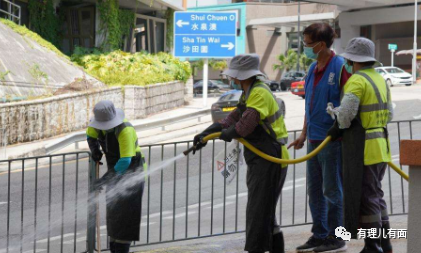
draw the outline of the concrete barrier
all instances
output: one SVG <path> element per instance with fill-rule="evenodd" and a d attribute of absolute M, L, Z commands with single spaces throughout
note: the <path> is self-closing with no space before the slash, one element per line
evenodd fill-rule
<path fill-rule="evenodd" d="M 19 142 L 27 142 L 55 136 L 83 129 L 87 126 L 92 115 L 93 106 L 99 101 L 105 99 L 113 101 L 116 107 L 124 110 L 127 118 L 131 120 L 148 117 L 148 115 L 182 106 L 185 102 L 185 88 L 184 83 L 178 81 L 151 85 L 145 87 L 133 86 L 115 87 L 84 92 L 60 95 L 48 98 L 12 103 L 0 104 L 0 125 L 6 128 L 7 144 L 13 144 Z"/>
<path fill-rule="evenodd" d="M 402 165 L 409 165 L 409 199 L 408 222 L 408 231 L 407 235 L 408 237 L 407 252 L 420 252 L 421 246 L 421 240 L 419 240 L 419 236 L 421 233 L 421 140 L 402 140 L 400 147 L 400 160 Z"/>

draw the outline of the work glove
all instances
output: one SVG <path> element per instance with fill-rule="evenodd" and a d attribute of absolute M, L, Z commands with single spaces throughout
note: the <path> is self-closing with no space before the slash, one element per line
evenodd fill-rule
<path fill-rule="evenodd" d="M 103 156 L 103 153 L 99 150 L 94 150 L 92 153 L 92 158 L 94 162 L 96 162 L 100 163 L 101 166 L 103 164 L 100 162 Z"/>
<path fill-rule="evenodd" d="M 208 135 L 213 133 L 222 131 L 222 125 L 219 123 L 214 123 L 206 129 L 201 133 L 195 136 L 193 141 L 193 145 L 195 148 L 193 151 L 193 155 L 194 155 L 196 151 L 206 146 L 207 142 L 205 143 L 202 142 L 204 137 L 205 137 Z"/>
<path fill-rule="evenodd" d="M 220 139 L 225 141 L 227 142 L 231 142 L 233 138 L 238 138 L 241 136 L 236 132 L 235 125 L 233 125 L 228 128 L 221 131 Z"/>
<path fill-rule="evenodd" d="M 90 149 L 91 153 L 91 156 L 94 162 L 100 162 L 102 158 L 103 154 L 100 149 L 99 145 L 98 140 L 94 138 L 88 137 L 87 139 L 88 145 Z"/>
<path fill-rule="evenodd" d="M 331 136 L 331 141 L 335 141 L 341 137 L 343 133 L 344 130 L 339 128 L 339 125 L 336 119 L 332 127 L 328 130 L 327 135 L 330 136 Z"/>

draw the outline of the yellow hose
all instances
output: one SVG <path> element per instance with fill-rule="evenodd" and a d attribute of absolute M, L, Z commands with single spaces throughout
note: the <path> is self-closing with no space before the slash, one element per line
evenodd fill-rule
<path fill-rule="evenodd" d="M 294 164 L 301 163 L 308 160 L 316 155 L 331 141 L 331 137 L 327 136 L 325 140 L 314 150 L 310 153 L 300 158 L 294 159 L 282 159 L 267 155 L 253 146 L 243 138 L 238 138 L 237 140 L 250 150 L 259 156 L 265 159 L 274 163 L 281 164 Z M 389 162 L 389 166 L 393 168 L 396 172 L 406 180 L 409 181 L 409 176 L 393 163 Z M 212 139 L 219 138 L 222 132 L 218 132 L 209 135 L 203 138 L 203 142 L 206 142 Z"/>

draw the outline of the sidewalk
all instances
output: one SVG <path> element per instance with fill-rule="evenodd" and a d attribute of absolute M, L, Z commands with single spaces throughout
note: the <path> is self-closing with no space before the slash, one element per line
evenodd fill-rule
<path fill-rule="evenodd" d="M 154 114 L 144 119 L 133 120 L 129 121 L 134 125 L 141 124 L 146 124 L 155 120 L 166 119 L 177 116 L 189 115 L 189 114 L 206 109 L 210 109 L 211 105 L 220 97 L 210 97 L 207 102 L 207 106 L 203 107 L 203 98 L 194 98 L 189 105 L 166 111 Z M 26 157 L 31 156 L 45 155 L 45 151 L 44 147 L 75 132 L 71 132 L 50 138 L 36 141 L 11 145 L 6 147 L 6 156 L 8 159 L 26 156 Z M 188 131 L 184 133 L 182 132 L 178 134 L 181 136 L 176 136 L 173 138 L 181 137 L 184 135 L 192 134 L 196 131 L 202 130 L 202 128 L 192 129 L 188 129 L 188 127 L 195 126 L 199 123 L 195 119 L 195 122 L 191 121 L 182 122 L 176 126 L 172 126 L 165 127 L 165 130 L 159 129 L 153 129 L 138 133 L 139 140 L 139 144 L 143 145 L 162 142 L 172 137 L 171 133 L 174 129 L 187 128 Z M 71 145 L 63 149 L 57 153 L 72 152 L 76 151 L 75 145 Z M 87 150 L 87 144 L 81 143 L 79 146 L 78 150 Z M 211 121 L 210 116 L 203 117 L 201 124 Z M 79 131 L 83 131 L 86 129 L 82 129 Z"/>
<path fill-rule="evenodd" d="M 213 252 L 218 253 L 244 253 L 245 236 L 244 232 L 239 234 L 227 235 L 179 242 L 175 243 L 161 244 L 139 248 L 140 251 L 134 251 L 140 253 L 188 253 L 209 253 Z M 307 225 L 303 226 L 284 228 L 283 231 L 286 243 L 286 253 L 294 253 L 296 252 L 295 248 L 305 242 L 311 235 L 311 225 Z M 407 229 L 407 216 L 405 215 L 391 217 L 391 227 L 394 229 Z M 407 239 L 392 239 L 392 243 L 394 248 L 394 253 L 407 253 Z M 361 240 L 352 240 L 347 243 L 348 248 L 346 252 L 349 253 L 359 253 L 362 249 L 365 241 Z"/>

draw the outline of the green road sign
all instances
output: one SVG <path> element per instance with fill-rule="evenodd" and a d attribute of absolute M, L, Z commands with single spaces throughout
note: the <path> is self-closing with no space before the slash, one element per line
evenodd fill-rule
<path fill-rule="evenodd" d="M 397 50 L 398 46 L 397 48 L 397 44 L 388 44 L 388 49 L 391 50 Z"/>

